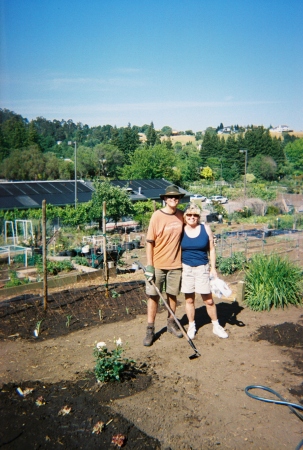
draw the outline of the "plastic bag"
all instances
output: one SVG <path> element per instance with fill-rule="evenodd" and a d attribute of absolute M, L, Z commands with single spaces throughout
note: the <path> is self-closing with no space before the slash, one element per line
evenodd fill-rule
<path fill-rule="evenodd" d="M 210 278 L 210 287 L 211 291 L 216 297 L 221 298 L 222 296 L 227 297 L 231 296 L 232 292 L 228 285 L 221 279 L 217 278 Z"/>

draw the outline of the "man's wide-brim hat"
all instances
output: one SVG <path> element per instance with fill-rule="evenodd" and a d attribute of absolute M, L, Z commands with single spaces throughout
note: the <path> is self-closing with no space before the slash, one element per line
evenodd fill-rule
<path fill-rule="evenodd" d="M 160 194 L 160 198 L 163 199 L 164 199 L 165 196 L 174 195 L 177 197 L 181 198 L 180 199 L 184 197 L 185 194 L 180 192 L 178 186 L 174 185 L 170 185 L 168 186 L 167 186 L 164 194 Z"/>

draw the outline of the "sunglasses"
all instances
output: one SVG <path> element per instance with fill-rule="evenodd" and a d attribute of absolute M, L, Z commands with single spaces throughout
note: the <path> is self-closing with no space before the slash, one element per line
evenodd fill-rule
<path fill-rule="evenodd" d="M 186 214 L 187 217 L 197 217 L 195 218 L 201 217 L 197 214 Z"/>
<path fill-rule="evenodd" d="M 164 197 L 171 199 L 175 199 L 179 200 L 181 198 L 177 195 L 167 195 Z"/>

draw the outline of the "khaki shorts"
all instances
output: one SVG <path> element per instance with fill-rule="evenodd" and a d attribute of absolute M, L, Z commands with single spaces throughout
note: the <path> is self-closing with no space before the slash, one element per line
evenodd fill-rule
<path fill-rule="evenodd" d="M 210 284 L 209 280 L 210 274 L 209 264 L 197 266 L 198 267 L 192 267 L 182 263 L 182 277 L 181 292 L 186 294 L 193 293 L 204 294 L 208 294 L 211 292 L 210 288 Z"/>
<path fill-rule="evenodd" d="M 160 291 L 161 294 L 165 283 L 165 293 L 176 296 L 180 293 L 181 273 L 182 273 L 181 268 L 179 269 L 166 270 L 160 269 L 155 269 L 155 277 L 154 282 L 157 287 Z M 157 296 L 158 294 L 153 285 L 146 280 L 146 294 L 150 296 Z"/>

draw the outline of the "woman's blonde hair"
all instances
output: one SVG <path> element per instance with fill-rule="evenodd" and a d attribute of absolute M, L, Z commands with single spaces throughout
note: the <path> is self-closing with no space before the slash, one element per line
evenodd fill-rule
<path fill-rule="evenodd" d="M 200 223 L 201 213 L 201 209 L 194 203 L 190 203 L 189 205 L 184 212 L 183 219 L 184 217 L 184 223 L 186 223 L 186 215 L 189 214 L 195 214 L 199 215 L 198 222 L 199 223 Z"/>

